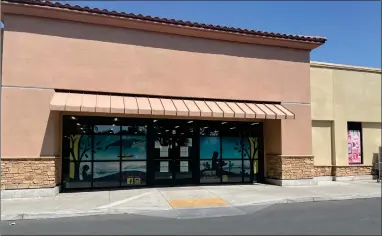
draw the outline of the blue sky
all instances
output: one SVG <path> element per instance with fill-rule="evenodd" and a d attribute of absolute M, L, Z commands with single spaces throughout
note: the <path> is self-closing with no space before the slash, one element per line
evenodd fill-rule
<path fill-rule="evenodd" d="M 381 68 L 381 3 L 377 1 L 372 2 L 354 1 L 307 1 L 283 2 L 270 1 L 266 2 L 254 1 L 66 1 L 72 5 L 88 6 L 132 13 L 207 23 L 266 31 L 315 36 L 322 36 L 328 39 L 327 44 L 311 52 L 311 60 Z"/>

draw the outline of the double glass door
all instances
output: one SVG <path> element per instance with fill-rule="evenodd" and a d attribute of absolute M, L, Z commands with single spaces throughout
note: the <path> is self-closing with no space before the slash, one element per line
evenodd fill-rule
<path fill-rule="evenodd" d="M 154 146 L 154 185 L 177 185 L 192 184 L 195 176 L 193 171 L 194 169 L 195 161 L 193 157 L 195 156 L 193 145 L 193 126 L 185 122 L 177 123 L 162 121 L 154 122 L 154 135 L 155 139 Z"/>

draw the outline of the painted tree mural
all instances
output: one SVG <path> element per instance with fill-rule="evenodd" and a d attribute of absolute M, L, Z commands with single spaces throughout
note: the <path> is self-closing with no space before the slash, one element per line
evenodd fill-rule
<path fill-rule="evenodd" d="M 89 135 L 71 135 L 69 136 L 70 140 L 70 165 L 69 178 L 73 179 L 74 180 L 80 180 L 80 165 L 82 161 L 90 161 L 91 159 L 91 152 L 95 153 L 96 151 L 101 149 L 100 145 L 100 141 L 97 142 L 95 146 L 94 150 L 92 150 L 92 145 L 91 136 Z"/>
<path fill-rule="evenodd" d="M 235 150 L 236 150 L 241 153 L 242 151 L 243 153 L 244 158 L 248 158 L 248 160 L 253 160 L 254 166 L 254 173 L 257 173 L 258 166 L 258 147 L 259 149 L 258 142 L 258 137 L 250 137 L 246 138 L 242 138 L 241 141 L 236 143 L 236 145 Z"/>
<path fill-rule="evenodd" d="M 258 138 L 256 137 L 249 137 L 248 139 L 242 140 L 243 144 L 244 157 L 248 157 L 249 160 L 258 159 Z"/>

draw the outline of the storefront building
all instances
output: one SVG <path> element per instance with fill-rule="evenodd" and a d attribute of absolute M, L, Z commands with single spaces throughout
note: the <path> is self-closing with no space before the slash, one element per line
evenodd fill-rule
<path fill-rule="evenodd" d="M 310 51 L 325 43 L 325 38 L 276 34 L 117 13 L 38 1 L 2 1 L 2 19 L 5 25 L 2 68 L 1 109 L 1 138 L 2 196 L 6 197 L 56 194 L 60 191 L 106 188 L 248 183 L 266 182 L 279 185 L 316 184 L 319 176 L 329 177 L 338 176 L 337 166 L 343 168 L 343 173 L 368 175 L 371 164 L 366 156 L 350 172 L 344 162 L 348 157 L 342 148 L 343 134 L 335 135 L 335 154 L 327 152 L 329 143 L 324 140 L 328 130 L 343 132 L 336 124 L 346 123 L 346 112 L 342 117 L 323 115 L 332 100 L 332 113 L 345 99 L 325 100 L 327 89 L 317 81 L 324 75 L 326 80 L 338 80 L 335 69 L 316 64 L 311 68 L 309 57 Z M 376 109 L 379 101 L 379 118 L 374 116 L 373 125 L 380 129 L 380 100 L 375 102 L 376 94 L 369 97 L 376 106 L 363 105 L 363 109 Z M 375 86 L 381 82 L 375 79 L 381 72 L 363 72 L 362 77 L 371 76 L 372 83 L 362 86 Z M 364 120 L 350 119 L 349 121 L 362 123 L 365 129 L 362 133 L 364 140 L 370 130 Z M 363 143 L 363 153 L 367 156 L 374 147 L 374 142 Z M 349 70 L 358 86 L 360 82 L 355 72 Z M 315 142 L 321 142 L 325 152 L 318 148 Z M 356 100 L 360 104 L 370 101 Z"/>
<path fill-rule="evenodd" d="M 261 124 L 257 123 L 179 119 L 155 119 L 73 116 L 63 116 L 63 123 L 64 133 L 63 140 L 63 183 L 62 187 L 66 189 L 132 186 L 170 186 L 196 184 L 249 183 L 258 180 L 264 174 L 257 170 L 259 165 L 264 165 L 259 157 L 259 153 L 261 138 Z M 255 172 L 252 166 L 256 168 Z"/>

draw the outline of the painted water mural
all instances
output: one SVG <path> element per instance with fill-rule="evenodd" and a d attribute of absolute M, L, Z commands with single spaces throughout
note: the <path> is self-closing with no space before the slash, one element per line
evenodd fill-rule
<path fill-rule="evenodd" d="M 118 135 L 94 135 L 95 150 L 94 155 L 94 161 L 101 160 L 118 160 L 122 157 L 122 160 L 146 160 L 146 136 L 134 136 L 122 135 L 122 138 Z"/>
<path fill-rule="evenodd" d="M 134 135 L 94 135 L 92 141 L 92 136 L 88 135 L 70 135 L 70 156 L 69 179 L 76 181 L 94 181 L 96 186 L 111 185 L 118 185 L 122 179 L 123 185 L 138 184 L 145 184 L 146 180 L 146 136 Z"/>
<path fill-rule="evenodd" d="M 245 138 L 237 137 L 220 137 L 208 137 L 200 137 L 200 166 L 201 182 L 219 182 L 220 178 L 225 182 L 242 182 L 242 176 L 244 176 L 245 182 L 249 180 L 251 173 L 251 159 L 254 164 L 253 170 L 256 175 L 258 168 L 258 137 L 252 137 Z M 221 149 L 222 153 L 220 154 Z"/>
<path fill-rule="evenodd" d="M 212 159 L 214 151 L 220 153 L 220 137 L 200 137 L 200 159 Z"/>

